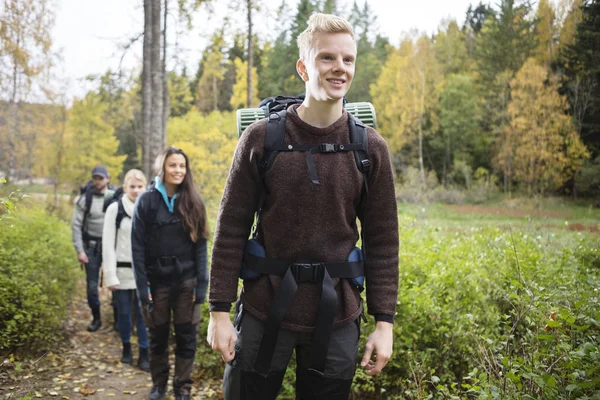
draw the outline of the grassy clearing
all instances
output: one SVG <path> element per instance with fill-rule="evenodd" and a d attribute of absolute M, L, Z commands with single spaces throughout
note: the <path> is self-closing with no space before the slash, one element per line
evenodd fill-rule
<path fill-rule="evenodd" d="M 573 399 L 600 398 L 600 234 L 572 228 L 574 222 L 584 227 L 597 226 L 600 220 L 598 211 L 575 205 L 549 202 L 533 207 L 529 201 L 518 204 L 504 202 L 480 206 L 452 207 L 441 205 L 415 206 L 400 205 L 400 279 L 395 331 L 394 355 L 383 374 L 374 379 L 368 378 L 359 369 L 353 387 L 355 398 L 428 399 L 508 398 L 513 399 Z M 374 328 L 371 321 L 365 330 L 367 334 Z"/>

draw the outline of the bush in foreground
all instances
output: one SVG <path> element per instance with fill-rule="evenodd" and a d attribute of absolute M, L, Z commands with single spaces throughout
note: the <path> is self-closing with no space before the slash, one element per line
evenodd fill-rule
<path fill-rule="evenodd" d="M 70 230 L 67 224 L 49 215 L 39 208 L 21 208 L 8 219 L 0 220 L 0 351 L 19 351 L 23 349 L 31 350 L 49 346 L 58 339 L 61 325 L 67 311 L 78 274 L 71 245 Z"/>

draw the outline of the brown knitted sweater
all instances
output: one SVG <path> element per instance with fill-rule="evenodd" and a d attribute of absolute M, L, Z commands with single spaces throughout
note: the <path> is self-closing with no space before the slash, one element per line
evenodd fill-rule
<path fill-rule="evenodd" d="M 263 208 L 258 239 L 265 247 L 267 257 L 287 260 L 320 262 L 345 260 L 359 238 L 356 217 L 365 222 L 364 232 L 367 255 L 365 266 L 367 307 L 370 314 L 394 315 L 397 300 L 398 278 L 398 222 L 393 176 L 389 154 L 385 141 L 373 128 L 367 128 L 370 168 L 368 180 L 369 191 L 367 204 L 359 207 L 364 179 L 356 166 L 353 151 L 313 155 L 320 185 L 311 183 L 305 152 L 283 152 L 278 154 L 271 168 L 266 172 L 265 181 L 268 192 Z M 263 158 L 266 120 L 260 120 L 246 129 L 237 146 L 221 203 L 216 228 L 211 266 L 209 299 L 211 303 L 230 303 L 236 300 L 239 271 L 246 242 L 249 236 L 262 184 L 256 162 Z M 348 115 L 345 109 L 341 118 L 327 128 L 316 128 L 302 121 L 296 111 L 297 106 L 291 106 L 287 112 L 285 141 L 292 144 L 349 143 Z M 282 328 L 310 333 L 315 325 L 320 293 L 320 284 L 301 283 L 282 324 Z M 266 320 L 269 307 L 282 278 L 274 276 L 263 276 L 258 279 L 244 281 L 242 299 L 245 309 L 259 319 Z M 338 295 L 338 307 L 333 326 L 340 326 L 355 320 L 362 310 L 360 294 L 346 279 L 332 279 Z"/>

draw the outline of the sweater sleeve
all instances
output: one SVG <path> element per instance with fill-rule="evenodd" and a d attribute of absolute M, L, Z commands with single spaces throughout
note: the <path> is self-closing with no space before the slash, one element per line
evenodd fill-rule
<path fill-rule="evenodd" d="M 83 224 L 85 209 L 85 201 L 84 196 L 78 196 L 75 201 L 75 205 L 72 220 L 72 242 L 75 249 L 77 253 L 84 251 L 82 235 L 83 229 Z"/>
<path fill-rule="evenodd" d="M 368 192 L 367 199 L 359 211 L 359 217 L 363 231 L 366 254 L 365 268 L 367 305 L 369 314 L 376 316 L 378 320 L 387 320 L 394 315 L 397 302 L 398 282 L 398 257 L 399 247 L 397 205 L 395 196 L 394 179 L 389 151 L 383 138 L 374 130 L 369 127 L 369 155 L 371 162 L 371 168 L 368 178 Z"/>
<path fill-rule="evenodd" d="M 145 263 L 145 254 L 146 220 L 146 215 L 150 206 L 151 199 L 150 198 L 151 193 L 145 192 L 139 196 L 135 204 L 132 219 L 131 245 L 132 247 L 132 263 L 136 284 L 137 293 L 141 303 L 146 305 L 149 301 L 148 290 L 148 284 L 147 271 Z"/>
<path fill-rule="evenodd" d="M 264 140 L 266 120 L 262 120 L 248 127 L 241 137 L 235 151 L 222 198 L 216 225 L 211 262 L 209 298 L 210 303 L 231 303 L 236 300 L 240 265 L 243 258 L 243 252 L 250 233 L 262 185 L 258 169 L 258 163 L 261 159 L 264 152 Z"/>
<path fill-rule="evenodd" d="M 121 284 L 117 275 L 117 259 L 115 246 L 116 240 L 116 220 L 118 209 L 118 205 L 116 201 L 107 208 L 104 220 L 102 238 L 102 250 L 103 270 L 105 285 L 109 287 Z"/>
<path fill-rule="evenodd" d="M 197 242 L 195 243 L 196 273 L 197 280 L 195 300 L 196 303 L 203 303 L 206 298 L 206 294 L 208 283 L 207 254 L 207 240 L 204 238 L 199 238 Z"/>

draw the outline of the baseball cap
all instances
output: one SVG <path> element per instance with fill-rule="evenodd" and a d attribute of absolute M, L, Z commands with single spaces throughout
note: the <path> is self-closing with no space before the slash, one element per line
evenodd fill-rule
<path fill-rule="evenodd" d="M 105 166 L 99 165 L 95 167 L 92 172 L 92 177 L 96 176 L 100 176 L 104 178 L 108 178 L 110 176 L 109 175 L 107 170 Z"/>

